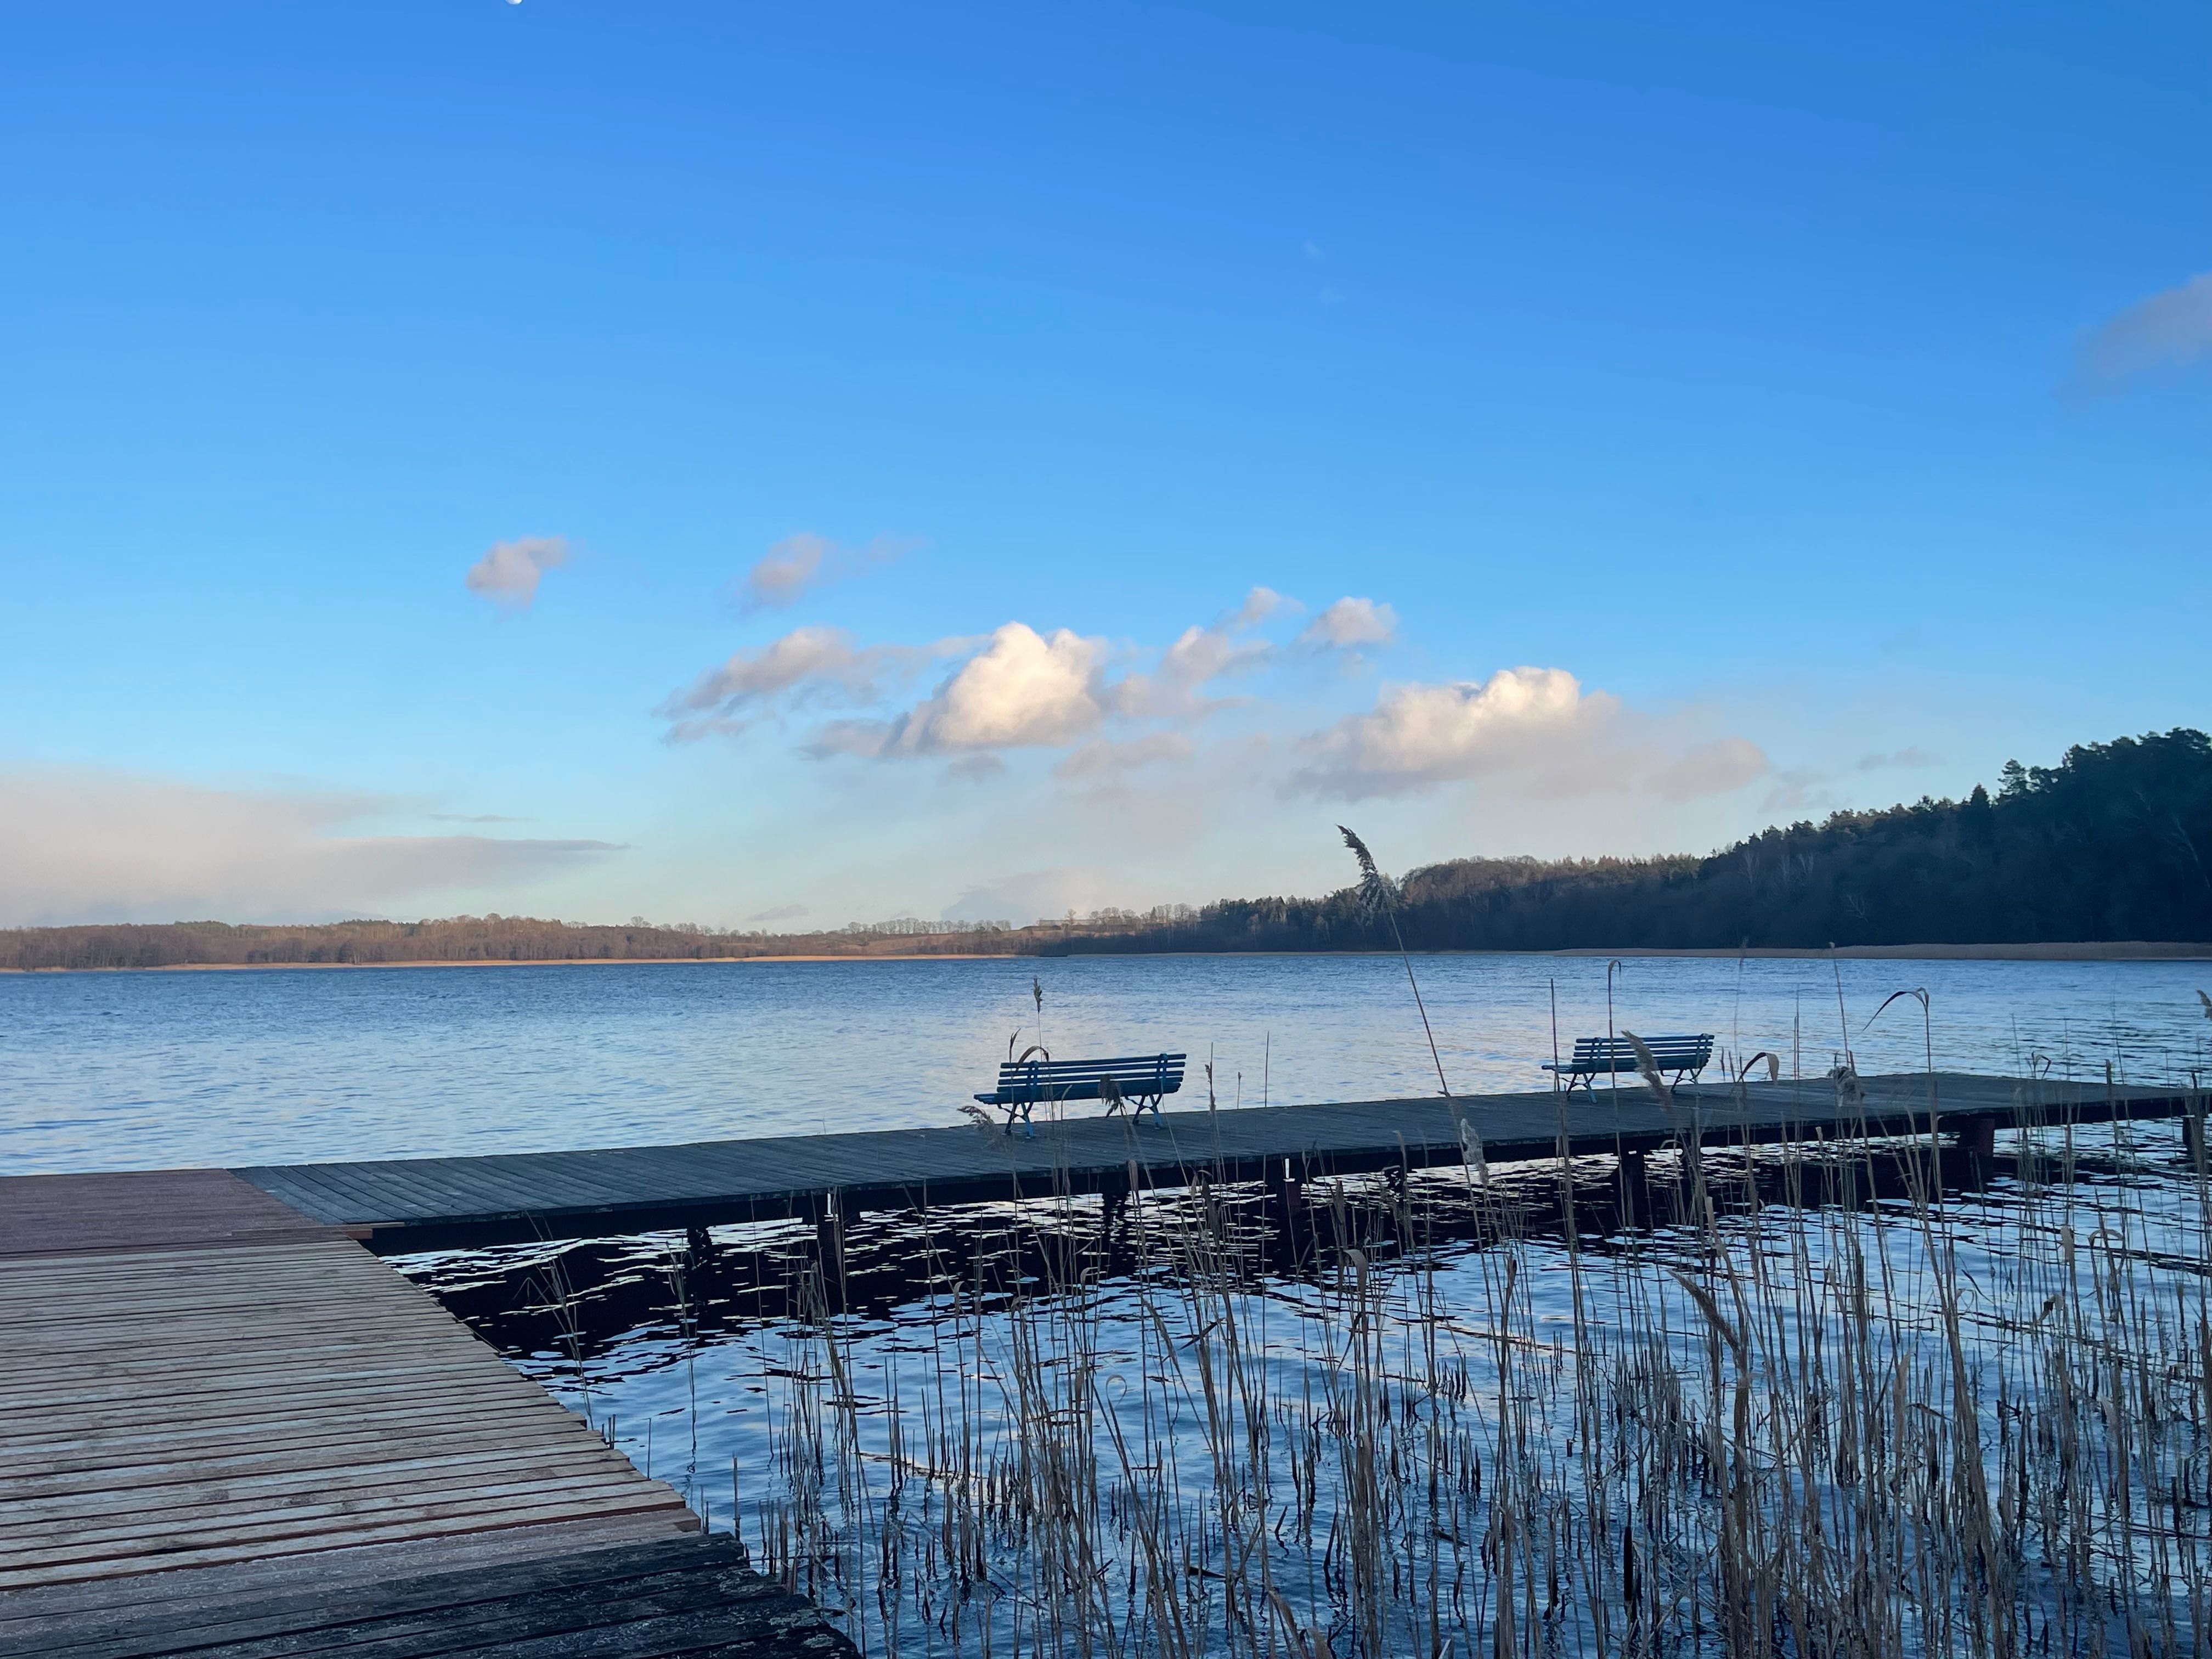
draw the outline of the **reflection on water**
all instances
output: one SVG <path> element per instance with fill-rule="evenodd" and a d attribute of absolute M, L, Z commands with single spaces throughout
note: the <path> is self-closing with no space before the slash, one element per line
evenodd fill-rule
<path fill-rule="evenodd" d="M 0 975 L 0 1171 L 202 1165 L 573 1148 L 958 1121 L 957 1105 L 989 1081 L 1012 1033 L 1037 1040 L 1031 975 L 1045 985 L 1042 1039 L 1060 1055 L 1180 1049 L 1214 1061 L 1218 1104 L 1367 1098 L 1431 1091 L 1434 1080 L 1395 958 L 1334 956 L 1097 958 Z M 2205 1063 L 2207 1026 L 2195 995 L 2212 970 L 2191 963 L 2015 963 L 1632 958 L 1609 977 L 1613 1024 L 1639 1032 L 1712 1031 L 1734 1051 L 1779 1053 L 1786 1072 L 1822 1073 L 1848 1037 L 1864 1072 L 1919 1069 L 1924 1042 L 1917 1007 L 1894 1006 L 1869 1030 L 1866 1020 L 1892 990 L 1928 988 L 1937 1062 L 1947 1069 L 2020 1074 L 2041 1054 L 2060 1075 L 2168 1080 Z M 1608 974 L 1597 958 L 1449 955 L 1419 958 L 1421 983 L 1453 1087 L 1462 1092 L 1546 1087 L 1538 1063 L 1559 1044 L 1607 1030 Z"/>
<path fill-rule="evenodd" d="M 796 1224 L 414 1258 L 405 1269 L 662 1479 L 882 1652 L 1440 1652 L 1542 1651 L 1932 1651 L 2039 1632 L 2064 1650 L 2184 1651 L 2212 1568 L 2204 1415 L 2212 1394 L 2203 1207 L 2172 1124 L 2003 1139 L 1993 1164 L 1904 1145 L 1650 1159 L 1640 1182 L 1610 1159 L 1315 1184 L 1302 1193 L 1237 1188 L 1149 1195 L 1113 1212 L 1094 1199 L 872 1218 L 829 1234 Z"/>

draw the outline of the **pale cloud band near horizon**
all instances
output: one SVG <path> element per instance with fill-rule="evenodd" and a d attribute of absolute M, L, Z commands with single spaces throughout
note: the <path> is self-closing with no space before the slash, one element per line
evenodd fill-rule
<path fill-rule="evenodd" d="M 473 835 L 343 835 L 343 829 L 401 805 L 384 797 L 331 792 L 234 790 L 135 774 L 76 769 L 0 775 L 0 927 L 192 920 L 325 920 L 408 906 L 441 891 L 521 886 L 623 851 L 618 844 L 597 840 L 503 838 Z"/>

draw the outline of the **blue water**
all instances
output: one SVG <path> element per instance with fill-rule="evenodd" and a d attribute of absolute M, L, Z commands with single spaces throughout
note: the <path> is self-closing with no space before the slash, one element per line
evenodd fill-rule
<path fill-rule="evenodd" d="M 1328 956 L 588 965 L 555 967 L 161 972 L 0 976 L 0 1173 L 544 1150 L 907 1125 L 948 1125 L 1008 1049 L 1038 1038 L 1032 976 L 1043 985 L 1042 1040 L 1061 1057 L 1184 1048 L 1194 1060 L 1182 1104 L 1205 1104 L 1208 1055 L 1219 1106 L 1432 1092 L 1436 1077 L 1403 969 L 1396 957 Z M 1826 960 L 1637 959 L 1613 974 L 1613 1024 L 1640 1033 L 1711 1030 L 1737 1053 L 1777 1052 L 1785 1073 L 1825 1071 L 1848 1037 L 1863 1072 L 1918 1068 L 1927 1038 L 1917 1002 L 1900 1001 L 1866 1025 L 1891 991 L 1925 988 L 1936 1063 L 1951 1069 L 2019 1073 L 2042 1054 L 2056 1074 L 2150 1081 L 2212 1066 L 2198 986 L 2212 987 L 2212 963 L 1844 961 L 1842 1014 Z M 1416 959 L 1446 1075 L 1458 1092 L 1546 1087 L 1555 988 L 1560 1043 L 1607 1029 L 1607 964 L 1593 958 L 1462 955 Z"/>

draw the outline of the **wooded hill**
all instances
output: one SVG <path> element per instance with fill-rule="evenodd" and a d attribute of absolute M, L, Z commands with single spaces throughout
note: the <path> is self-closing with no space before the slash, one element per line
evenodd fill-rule
<path fill-rule="evenodd" d="M 2053 769 L 2007 763 L 1994 795 L 1979 785 L 1962 801 L 1932 799 L 1771 829 L 1710 856 L 1543 862 L 1529 859 L 1461 860 L 1413 870 L 1399 885 L 1398 924 L 1413 950 L 1820 948 L 1827 945 L 2212 940 L 2212 743 L 2202 731 L 2180 729 L 2070 749 Z M 1206 906 L 1186 924 L 1068 933 L 1042 951 L 1297 951 L 1389 948 L 1390 927 L 1348 888 L 1323 898 L 1231 900 Z"/>
<path fill-rule="evenodd" d="M 2212 740 L 2196 729 L 2174 731 L 2070 749 L 2055 768 L 2005 766 L 1994 796 L 1978 785 L 1965 800 L 1931 800 L 1771 829 L 1708 857 L 1545 861 L 1523 858 L 1460 860 L 1414 869 L 1398 884 L 1397 922 L 1414 950 L 1820 948 L 1827 945 L 2212 940 Z M 1017 929 L 998 925 L 901 921 L 815 933 L 771 933 L 649 925 L 594 926 L 490 915 L 410 922 L 353 921 L 318 926 L 257 927 L 210 921 L 0 930 L 0 968 L 46 969 L 440 962 L 702 959 L 778 956 L 1042 955 L 1129 951 L 1302 951 L 1391 948 L 1391 928 L 1348 888 L 1324 897 L 1241 899 L 1137 914 L 1114 910 Z"/>

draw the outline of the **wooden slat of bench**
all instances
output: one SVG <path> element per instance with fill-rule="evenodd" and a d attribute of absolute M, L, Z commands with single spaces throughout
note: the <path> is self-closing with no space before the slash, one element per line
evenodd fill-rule
<path fill-rule="evenodd" d="M 1032 1072 L 1042 1077 L 1066 1079 L 1090 1079 L 1103 1076 L 1130 1076 L 1181 1075 L 1188 1067 L 1177 1061 L 1164 1067 L 1151 1060 L 1135 1064 L 1121 1065 L 1099 1063 L 1040 1065 L 1027 1063 L 1002 1063 L 999 1068 L 1001 1076 L 1030 1075 Z"/>
<path fill-rule="evenodd" d="M 1103 1086 L 1103 1080 L 1097 1077 L 1073 1076 L 1059 1079 L 1048 1078 L 1035 1079 L 1025 1076 L 1001 1079 L 997 1086 L 999 1091 L 1085 1090 L 1096 1091 Z M 1164 1085 L 1170 1092 L 1178 1092 L 1182 1079 L 1171 1075 L 1161 1079 L 1149 1073 L 1139 1076 L 1111 1079 L 1114 1084 L 1126 1092 L 1150 1094 Z"/>
<path fill-rule="evenodd" d="M 1160 1053 L 1097 1059 L 1060 1060 L 1028 1061 L 1012 1060 L 1001 1062 L 1001 1066 L 1036 1065 L 1045 1069 L 1083 1067 L 1097 1068 L 1120 1068 L 1140 1066 L 1152 1067 L 1164 1059 L 1171 1066 L 1187 1064 L 1188 1054 L 1164 1050 Z"/>

